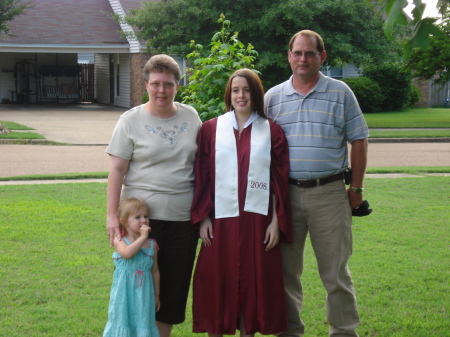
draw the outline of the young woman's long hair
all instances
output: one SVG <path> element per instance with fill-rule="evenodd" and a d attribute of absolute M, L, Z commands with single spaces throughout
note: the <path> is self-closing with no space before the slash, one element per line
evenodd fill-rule
<path fill-rule="evenodd" d="M 243 68 L 236 71 L 231 75 L 229 79 L 225 90 L 224 99 L 227 111 L 230 111 L 234 109 L 231 102 L 232 82 L 234 78 L 239 76 L 245 78 L 247 81 L 250 91 L 252 103 L 252 110 L 257 112 L 257 114 L 266 119 L 267 119 L 264 108 L 264 89 L 261 81 L 258 75 L 252 70 L 247 68 Z"/>

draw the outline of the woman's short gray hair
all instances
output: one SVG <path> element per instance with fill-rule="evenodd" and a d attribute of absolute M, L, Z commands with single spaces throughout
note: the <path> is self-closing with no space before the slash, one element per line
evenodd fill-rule
<path fill-rule="evenodd" d="M 145 82 L 148 82 L 150 73 L 155 72 L 167 72 L 174 75 L 175 80 L 178 85 L 181 77 L 181 72 L 180 68 L 178 64 L 171 56 L 163 54 L 159 54 L 153 56 L 148 60 L 143 69 L 143 77 Z"/>

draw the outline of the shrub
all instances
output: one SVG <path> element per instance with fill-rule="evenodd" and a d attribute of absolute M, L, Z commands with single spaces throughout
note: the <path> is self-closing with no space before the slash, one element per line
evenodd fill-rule
<path fill-rule="evenodd" d="M 182 102 L 184 94 L 185 90 L 186 92 L 187 86 L 180 86 L 175 97 L 174 101 L 177 102 Z"/>
<path fill-rule="evenodd" d="M 253 63 L 257 54 L 250 43 L 245 47 L 243 43 L 238 40 L 238 32 L 231 34 L 228 30 L 230 23 L 222 14 L 217 22 L 222 23 L 222 29 L 214 34 L 211 40 L 209 54 L 205 58 L 203 55 L 203 46 L 191 41 L 191 46 L 195 49 L 186 57 L 194 67 L 186 70 L 192 74 L 188 79 L 188 84 L 183 94 L 183 98 L 182 102 L 193 106 L 198 112 L 203 121 L 216 117 L 226 112 L 225 105 L 223 98 L 226 84 L 231 74 L 236 70 L 243 68 L 254 68 Z"/>
<path fill-rule="evenodd" d="M 385 98 L 381 105 L 382 111 L 388 111 L 399 110 L 408 107 L 410 103 L 411 85 L 412 77 L 410 73 L 402 70 L 402 65 L 390 63 L 386 63 L 382 65 L 368 67 L 363 70 L 363 76 L 367 77 L 375 81 L 382 89 Z"/>
<path fill-rule="evenodd" d="M 374 81 L 366 77 L 362 76 L 360 77 L 354 77 L 346 78 L 342 79 L 353 91 L 357 99 L 361 109 L 363 113 L 370 113 L 377 112 L 381 111 L 381 105 L 384 101 L 385 97 L 380 86 Z"/>
<path fill-rule="evenodd" d="M 145 91 L 142 96 L 141 99 L 141 103 L 143 104 L 147 103 L 149 99 L 148 92 Z"/>
<path fill-rule="evenodd" d="M 415 103 L 419 102 L 421 97 L 421 93 L 420 89 L 416 86 L 412 84 L 411 83 L 410 92 L 410 102 L 409 106 L 413 106 Z"/>

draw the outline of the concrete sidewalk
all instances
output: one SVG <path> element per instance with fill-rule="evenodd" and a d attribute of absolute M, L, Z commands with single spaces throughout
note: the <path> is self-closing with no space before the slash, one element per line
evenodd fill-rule
<path fill-rule="evenodd" d="M 47 140 L 78 145 L 78 146 L 32 145 L 22 145 L 0 144 L 0 177 L 6 177 L 37 174 L 46 174 L 109 171 L 109 157 L 105 152 L 106 146 L 109 142 L 114 127 L 119 117 L 126 109 L 111 106 L 95 104 L 78 105 L 70 104 L 53 104 L 51 105 L 0 105 L 0 120 L 15 122 L 34 128 L 36 133 L 43 135 Z M 450 143 L 371 143 L 369 147 L 368 167 L 417 166 L 450 166 Z"/>

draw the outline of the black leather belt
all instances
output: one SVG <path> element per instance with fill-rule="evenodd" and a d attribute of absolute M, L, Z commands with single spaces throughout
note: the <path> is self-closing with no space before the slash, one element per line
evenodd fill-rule
<path fill-rule="evenodd" d="M 289 184 L 297 185 L 300 188 L 309 188 L 327 184 L 330 183 L 340 180 L 344 180 L 343 173 L 339 173 L 334 175 L 319 179 L 308 180 L 304 180 L 296 179 L 289 178 Z"/>

